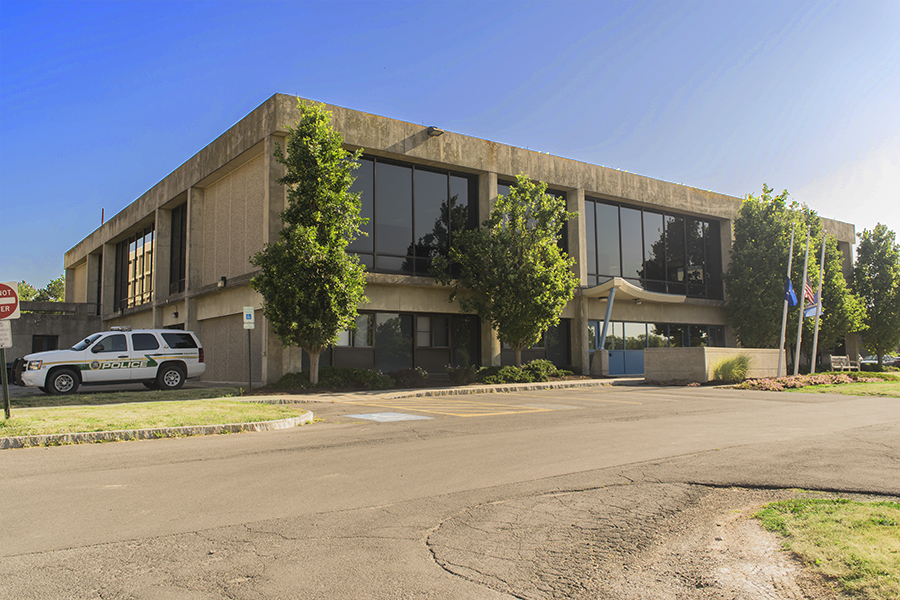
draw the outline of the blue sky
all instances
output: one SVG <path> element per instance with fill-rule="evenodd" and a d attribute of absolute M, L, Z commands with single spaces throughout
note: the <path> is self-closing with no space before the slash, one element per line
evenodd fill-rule
<path fill-rule="evenodd" d="M 824 216 L 857 224 L 857 232 L 881 222 L 900 231 L 900 1 L 835 2 L 500 2 L 23 2 L 0 0 L 0 281 L 26 280 L 40 287 L 63 272 L 63 254 L 100 225 L 101 211 L 113 216 L 274 93 L 281 92 L 741 197 L 760 191 L 763 183 L 789 193 Z"/>

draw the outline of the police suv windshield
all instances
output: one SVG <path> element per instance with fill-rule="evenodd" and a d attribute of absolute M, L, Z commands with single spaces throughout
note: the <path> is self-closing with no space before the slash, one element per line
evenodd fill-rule
<path fill-rule="evenodd" d="M 93 344 L 102 334 L 100 333 L 96 333 L 75 344 L 71 349 L 79 351 L 84 350 Z"/>

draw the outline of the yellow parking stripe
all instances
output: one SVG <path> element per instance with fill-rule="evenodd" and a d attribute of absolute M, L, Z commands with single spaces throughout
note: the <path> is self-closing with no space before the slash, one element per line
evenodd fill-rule
<path fill-rule="evenodd" d="M 600 398 L 588 397 L 578 397 L 574 398 L 570 396 L 554 396 L 518 393 L 515 395 L 530 397 L 555 400 L 563 400 L 569 402 L 579 401 L 626 404 L 637 405 L 642 405 L 643 403 L 639 402 L 615 400 L 608 400 Z"/>
<path fill-rule="evenodd" d="M 544 412 L 550 412 L 551 409 L 533 407 L 474 402 L 462 400 L 424 400 L 420 398 L 411 398 L 409 399 L 390 399 L 367 401 L 354 400 L 344 402 L 351 404 L 420 412 L 446 416 L 469 417 Z"/>

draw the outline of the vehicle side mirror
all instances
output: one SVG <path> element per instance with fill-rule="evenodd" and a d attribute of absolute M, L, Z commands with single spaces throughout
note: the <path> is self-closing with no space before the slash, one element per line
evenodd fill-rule
<path fill-rule="evenodd" d="M 104 344 L 98 344 L 91 349 L 92 353 L 99 353 L 104 351 L 105 349 L 103 345 Z"/>

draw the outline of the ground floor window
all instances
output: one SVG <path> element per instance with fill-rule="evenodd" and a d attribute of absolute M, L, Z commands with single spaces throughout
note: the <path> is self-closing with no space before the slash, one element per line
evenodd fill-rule
<path fill-rule="evenodd" d="M 345 331 L 340 334 L 338 344 L 320 357 L 320 365 L 376 369 L 384 373 L 409 368 L 420 367 L 430 373 L 444 373 L 447 365 L 459 366 L 480 364 L 480 322 L 476 316 L 466 315 L 372 312 L 357 315 L 355 331 Z M 303 368 L 308 370 L 308 358 L 304 352 Z"/>
<path fill-rule="evenodd" d="M 604 346 L 606 350 L 641 350 L 648 347 L 725 347 L 724 326 L 706 325 L 627 322 L 610 321 Z M 588 327 L 589 350 L 597 350 L 602 336 L 603 321 L 590 321 Z"/>
<path fill-rule="evenodd" d="M 32 335 L 32 353 L 59 349 L 58 348 L 58 335 Z"/>
<path fill-rule="evenodd" d="M 563 368 L 571 368 L 570 325 L 571 319 L 560 319 L 559 325 L 547 329 L 541 341 L 530 348 L 523 350 L 521 359 L 523 364 L 536 359 L 548 359 L 558 367 Z M 506 343 L 501 346 L 501 365 L 515 365 L 515 353 Z"/>

